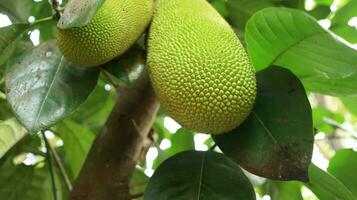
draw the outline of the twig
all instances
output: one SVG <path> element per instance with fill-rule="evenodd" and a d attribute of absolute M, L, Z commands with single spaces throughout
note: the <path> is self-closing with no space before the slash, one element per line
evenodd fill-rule
<path fill-rule="evenodd" d="M 41 131 L 41 133 L 43 137 L 45 143 L 46 149 L 46 154 L 47 158 L 46 159 L 48 163 L 49 167 L 49 172 L 51 177 L 51 181 L 53 194 L 54 200 L 57 200 L 57 192 L 55 180 L 53 168 L 52 161 L 52 157 L 51 155 L 49 142 L 46 136 L 45 135 L 44 131 Z"/>
<path fill-rule="evenodd" d="M 61 15 L 61 11 L 60 13 L 61 10 L 59 5 L 59 1 L 57 0 L 51 0 L 51 4 L 53 9 L 56 13 L 57 17 L 60 17 Z"/>
<path fill-rule="evenodd" d="M 324 116 L 323 121 L 326 123 L 337 128 L 338 128 L 351 134 L 351 136 L 355 139 L 357 139 L 357 132 L 353 130 L 350 130 L 346 127 L 334 120 L 327 117 L 325 117 Z"/>
<path fill-rule="evenodd" d="M 56 164 L 60 171 L 62 177 L 68 190 L 71 191 L 72 189 L 72 185 L 67 173 L 66 172 L 66 171 L 58 154 L 54 147 L 50 144 L 49 145 L 50 149 L 52 154 L 53 154 L 53 158 Z"/>
<path fill-rule="evenodd" d="M 111 74 L 105 69 L 101 67 L 100 69 L 103 74 L 107 79 L 119 92 L 123 92 L 125 90 L 126 86 L 118 83 L 118 82 L 114 80 Z"/>
<path fill-rule="evenodd" d="M 144 193 L 142 192 L 140 193 L 131 195 L 131 199 L 136 199 L 144 195 Z"/>

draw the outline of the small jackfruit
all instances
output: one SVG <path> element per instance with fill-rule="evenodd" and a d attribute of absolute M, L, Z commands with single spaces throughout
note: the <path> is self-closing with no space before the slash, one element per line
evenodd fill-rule
<path fill-rule="evenodd" d="M 255 71 L 241 43 L 229 25 L 206 0 L 157 0 L 152 23 L 149 33 L 148 46 L 148 64 L 150 77 L 154 90 L 167 113 L 183 126 L 194 131 L 215 134 L 223 133 L 231 130 L 241 124 L 250 113 L 253 106 L 256 94 L 256 86 Z"/>
<path fill-rule="evenodd" d="M 124 53 L 138 38 L 143 32 L 151 20 L 153 9 L 153 0 L 106 0 L 97 12 L 93 19 L 86 26 L 67 29 L 58 29 L 57 38 L 59 48 L 66 58 L 74 63 L 84 66 L 91 67 L 103 64 Z"/>

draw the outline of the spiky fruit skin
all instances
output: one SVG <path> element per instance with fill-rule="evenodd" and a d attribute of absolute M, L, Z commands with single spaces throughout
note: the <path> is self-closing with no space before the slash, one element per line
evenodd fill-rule
<path fill-rule="evenodd" d="M 59 48 L 66 58 L 74 63 L 84 66 L 89 67 L 97 66 L 103 64 L 124 53 L 138 38 L 143 32 L 151 20 L 153 9 L 153 0 L 106 0 L 97 12 L 93 19 L 86 26 L 77 28 L 65 29 L 64 30 L 58 29 L 57 39 Z"/>
<path fill-rule="evenodd" d="M 157 0 L 152 24 L 150 30 L 148 44 L 148 60 L 149 72 L 153 87 L 161 103 L 170 116 L 183 126 L 194 131 L 215 134 L 225 133 L 240 125 L 250 113 L 256 96 L 256 86 L 255 71 L 242 45 L 229 25 L 206 0 Z"/>

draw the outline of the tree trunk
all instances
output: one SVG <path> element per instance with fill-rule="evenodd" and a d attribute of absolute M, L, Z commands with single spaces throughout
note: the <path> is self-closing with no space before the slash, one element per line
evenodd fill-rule
<path fill-rule="evenodd" d="M 93 144 L 79 176 L 70 195 L 70 199 L 75 200 L 126 200 L 131 199 L 129 191 L 129 183 L 137 161 L 144 146 L 144 142 L 147 137 L 159 107 L 159 104 L 155 96 L 149 81 L 148 75 L 145 70 L 138 80 L 119 97 L 113 110 L 101 132 L 97 137 Z"/>

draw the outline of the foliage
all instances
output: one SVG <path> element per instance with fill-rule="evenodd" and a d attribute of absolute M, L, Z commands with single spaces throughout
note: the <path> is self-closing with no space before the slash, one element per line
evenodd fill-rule
<path fill-rule="evenodd" d="M 209 1 L 230 24 L 245 46 L 257 71 L 258 89 L 257 97 L 253 111 L 243 124 L 230 132 L 212 138 L 175 125 L 168 126 L 170 120 L 163 110 L 160 111 L 153 126 L 156 142 L 136 168 L 129 187 L 133 194 L 145 192 L 144 199 L 166 199 L 174 195 L 179 199 L 255 199 L 254 191 L 261 197 L 268 194 L 272 200 L 289 199 L 293 200 L 310 199 L 332 200 L 338 198 L 346 200 L 357 198 L 357 176 L 355 170 L 357 163 L 356 142 L 357 138 L 357 52 L 356 48 L 357 38 L 357 0 L 334 1 L 330 0 L 316 0 L 310 5 L 311 1 L 297 0 L 211 0 Z M 120 94 L 115 87 L 125 87 L 135 81 L 145 64 L 145 46 L 146 34 L 124 55 L 101 67 L 102 74 L 98 68 L 92 69 L 83 68 L 67 61 L 59 51 L 54 40 L 56 27 L 66 28 L 84 26 L 93 16 L 104 0 L 77 1 L 70 0 L 61 18 L 47 1 L 17 0 L 0 0 L 0 13 L 9 18 L 13 24 L 0 28 L 0 199 L 29 199 L 44 200 L 53 199 L 49 169 L 53 169 L 58 199 L 67 199 L 69 191 L 59 167 L 48 165 L 44 140 L 38 132 L 45 131 L 51 145 L 61 161 L 71 183 L 75 182 L 97 133 L 101 130 Z M 311 163 L 312 151 L 322 152 L 328 162 L 327 173 Z M 303 191 L 308 189 L 313 192 L 314 196 L 307 196 Z M 322 28 L 320 19 L 331 24 Z M 34 39 L 35 33 L 39 33 L 39 37 Z M 120 85 L 112 85 L 114 80 Z M 59 7 L 64 7 L 66 0 Z"/>

